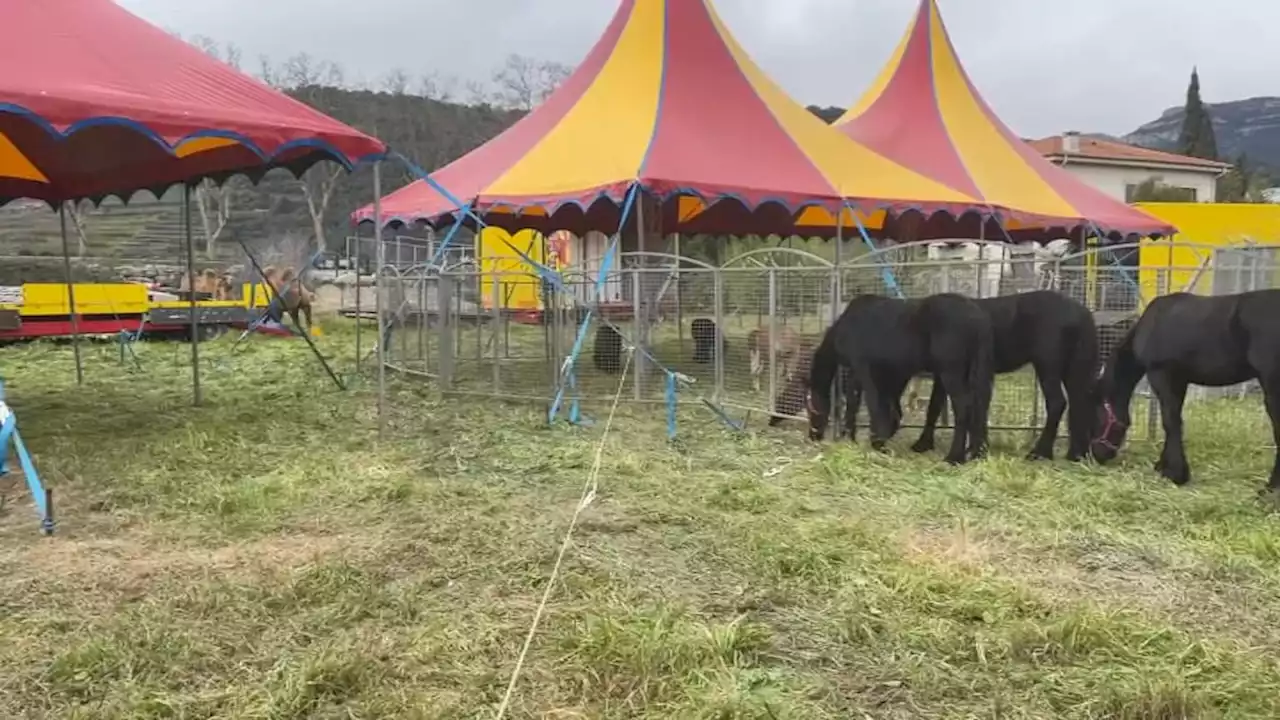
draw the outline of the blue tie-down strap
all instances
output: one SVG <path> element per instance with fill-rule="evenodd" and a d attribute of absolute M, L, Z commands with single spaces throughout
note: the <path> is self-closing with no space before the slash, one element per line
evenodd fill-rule
<path fill-rule="evenodd" d="M 41 530 L 46 534 L 52 534 L 54 524 L 48 505 L 48 499 L 31 458 L 17 430 L 16 417 L 12 410 L 3 399 L 3 383 L 0 381 L 0 477 L 6 476 L 9 472 L 8 458 L 11 444 L 16 453 L 34 503 L 41 519 Z"/>

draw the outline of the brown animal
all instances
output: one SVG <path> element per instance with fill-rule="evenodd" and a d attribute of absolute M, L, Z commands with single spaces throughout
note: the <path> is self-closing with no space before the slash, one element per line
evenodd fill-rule
<path fill-rule="evenodd" d="M 312 303 L 315 297 L 304 285 L 301 277 L 291 266 L 282 271 L 273 287 L 276 293 L 283 303 L 285 311 L 289 313 L 295 324 L 304 332 L 310 333 L 312 328 Z M 305 325 L 300 322 L 300 312 L 306 321 Z"/>
<path fill-rule="evenodd" d="M 780 369 L 784 383 L 790 382 L 796 373 L 796 365 L 800 355 L 801 343 L 800 336 L 790 328 L 782 326 L 777 328 L 772 337 L 769 327 L 762 327 L 751 331 L 747 338 L 747 344 L 753 388 L 757 392 L 761 390 L 760 377 L 764 371 L 766 362 L 766 354 L 771 353 L 775 367 Z"/>
<path fill-rule="evenodd" d="M 190 274 L 184 273 L 180 276 L 179 285 L 180 291 L 192 291 L 198 294 L 205 294 L 216 295 L 218 281 L 218 277 L 215 271 L 210 268 L 196 274 L 195 279 L 193 284 Z"/>
<path fill-rule="evenodd" d="M 214 298 L 217 300 L 230 300 L 234 299 L 234 286 L 231 274 L 224 274 L 217 277 L 214 292 Z"/>
<path fill-rule="evenodd" d="M 775 426 L 789 417 L 799 417 L 803 415 L 808 394 L 809 374 L 815 344 L 813 340 L 801 337 L 799 341 L 799 345 L 792 368 L 792 376 L 787 379 L 775 398 L 773 411 L 768 424 Z"/>

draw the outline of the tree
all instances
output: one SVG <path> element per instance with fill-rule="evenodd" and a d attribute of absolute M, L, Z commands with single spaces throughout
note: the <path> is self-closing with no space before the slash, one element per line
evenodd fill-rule
<path fill-rule="evenodd" d="M 1166 185 L 1151 177 L 1134 187 L 1128 194 L 1127 200 L 1131 203 L 1146 202 L 1196 202 L 1194 191 L 1184 188 Z"/>
<path fill-rule="evenodd" d="M 1198 71 L 1193 68 L 1188 88 L 1183 121 L 1179 139 L 1179 150 L 1182 154 L 1193 157 L 1214 160 L 1218 159 L 1217 143 L 1211 115 L 1201 99 Z"/>
<path fill-rule="evenodd" d="M 1269 173 L 1263 168 L 1257 167 L 1252 164 L 1246 154 L 1241 153 L 1237 158 L 1232 168 L 1217 180 L 1216 198 L 1218 202 L 1233 203 L 1250 203 L 1265 202 L 1265 192 L 1272 182 Z"/>
<path fill-rule="evenodd" d="M 572 72 L 571 68 L 562 64 L 548 61 L 542 61 L 516 54 L 507 55 L 503 66 L 494 74 L 493 79 L 498 88 L 497 101 L 504 106 L 529 111 L 549 97 Z"/>
<path fill-rule="evenodd" d="M 65 205 L 67 217 L 70 220 L 72 228 L 76 234 L 78 246 L 77 251 L 77 258 L 83 258 L 87 253 L 87 232 L 84 223 L 80 202 L 70 202 Z"/>
<path fill-rule="evenodd" d="M 320 251 L 325 250 L 327 246 L 325 230 L 325 220 L 330 203 L 339 180 L 344 171 L 343 167 L 334 163 L 320 163 L 310 168 L 299 180 L 305 198 L 314 236 L 315 250 Z"/>
<path fill-rule="evenodd" d="M 238 180 L 234 178 L 228 179 L 220 188 L 213 180 L 206 178 L 197 185 L 194 194 L 196 207 L 200 217 L 202 231 L 205 241 L 205 257 L 210 260 L 216 259 L 216 243 L 224 231 L 231 216 L 235 186 Z"/>
<path fill-rule="evenodd" d="M 393 95 L 405 95 L 408 91 L 410 83 L 410 79 L 407 73 L 401 68 L 394 68 L 382 78 L 381 85 L 383 90 Z"/>

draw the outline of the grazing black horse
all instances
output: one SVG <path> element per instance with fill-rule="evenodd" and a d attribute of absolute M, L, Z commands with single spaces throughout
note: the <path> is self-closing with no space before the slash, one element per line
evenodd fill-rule
<path fill-rule="evenodd" d="M 622 360 L 623 338 L 613 326 L 606 324 L 602 324 L 597 329 L 594 340 L 593 357 L 593 363 L 600 371 L 610 374 L 619 374 L 622 370 Z"/>
<path fill-rule="evenodd" d="M 812 359 L 807 400 L 811 440 L 824 438 L 831 408 L 831 387 L 839 365 L 849 367 L 852 376 L 846 387 L 850 436 L 862 395 L 866 395 L 870 418 L 872 447 L 880 450 L 901 424 L 900 397 L 911 377 L 923 371 L 940 377 L 954 409 L 957 427 L 946 460 L 956 465 L 985 453 L 987 419 L 994 381 L 991 321 L 972 300 L 957 294 L 937 294 L 921 300 L 900 300 L 868 295 L 855 297 L 825 334 Z"/>
<path fill-rule="evenodd" d="M 1135 388 L 1145 374 L 1160 406 L 1165 440 L 1155 470 L 1179 486 L 1192 479 L 1183 444 L 1182 408 L 1189 383 L 1220 388 L 1257 378 L 1262 387 L 1275 441 L 1280 442 L 1280 290 L 1263 290 L 1238 294 L 1207 297 L 1182 292 L 1155 298 L 1109 358 L 1098 385 L 1098 434 L 1090 448 L 1096 460 L 1106 463 L 1116 456 L 1131 423 L 1130 404 Z M 1280 489 L 1280 453 L 1278 449 L 1267 487 L 1272 490 Z"/>
<path fill-rule="evenodd" d="M 990 318 L 994 342 L 994 373 L 1011 373 L 1031 363 L 1045 399 L 1046 415 L 1044 427 L 1028 458 L 1052 459 L 1055 439 L 1064 412 L 1068 412 L 1069 443 L 1067 456 L 1071 461 L 1088 457 L 1094 415 L 1093 388 L 1099 366 L 1097 332 L 1092 314 L 1084 305 L 1056 291 L 1043 290 L 974 301 Z M 943 383 L 935 379 L 922 435 L 912 448 L 917 452 L 926 452 L 934 448 L 934 431 L 945 400 Z"/>
<path fill-rule="evenodd" d="M 696 318 L 691 322 L 690 333 L 693 340 L 693 362 L 704 364 L 714 362 L 718 352 L 723 353 L 727 348 L 727 341 L 721 334 L 714 320 L 706 318 Z"/>

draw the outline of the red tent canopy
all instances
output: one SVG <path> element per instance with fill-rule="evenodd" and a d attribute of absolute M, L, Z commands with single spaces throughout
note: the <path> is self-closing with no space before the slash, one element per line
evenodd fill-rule
<path fill-rule="evenodd" d="M 158 193 L 173 184 L 203 177 L 222 179 L 239 173 L 256 177 L 277 166 L 297 173 L 325 158 L 350 167 L 358 160 L 386 152 L 383 143 L 328 117 L 243 74 L 122 9 L 111 0 L 0 0 L 4 37 L 0 51 L 0 205 L 22 196 L 55 202 L 82 198 L 125 197 L 142 188 Z"/>
<path fill-rule="evenodd" d="M 951 42 L 935 0 L 921 0 L 918 11 L 894 53 L 869 90 L 835 125 L 848 137 L 928 177 L 1005 210 L 1005 228 L 1017 236 L 1032 237 L 1101 232 L 1116 238 L 1128 235 L 1169 235 L 1174 230 L 1169 224 L 1101 192 L 1049 162 L 1002 123 L 977 90 L 964 69 Z"/>
<path fill-rule="evenodd" d="M 978 215 L 992 213 L 990 206 L 846 138 L 794 101 L 751 60 L 706 0 L 621 0 L 614 18 L 578 69 L 540 106 L 499 136 L 432 175 L 458 202 L 470 204 L 489 223 L 514 228 L 615 230 L 628 188 L 642 186 L 648 198 L 660 200 L 663 231 L 684 233 L 793 232 L 834 235 L 839 228 L 835 207 L 855 207 L 862 225 L 875 232 L 899 214 L 910 212 L 938 218 L 951 232 L 976 232 Z M 455 202 L 421 180 L 388 195 L 381 206 L 383 223 L 448 223 L 457 218 Z M 854 212 L 845 210 L 842 220 L 846 232 L 855 232 Z M 373 219 L 370 205 L 352 214 L 357 223 Z M 963 215 L 971 229 L 954 229 Z"/>

